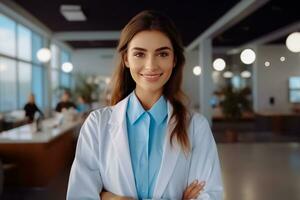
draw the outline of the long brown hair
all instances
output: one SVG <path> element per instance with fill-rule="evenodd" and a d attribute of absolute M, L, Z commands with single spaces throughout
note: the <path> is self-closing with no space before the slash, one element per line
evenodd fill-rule
<path fill-rule="evenodd" d="M 155 11 L 143 11 L 132 18 L 122 31 L 117 49 L 118 50 L 117 61 L 116 65 L 117 65 L 111 84 L 112 89 L 111 98 L 111 105 L 114 105 L 126 97 L 135 89 L 136 85 L 135 81 L 132 78 L 129 69 L 125 66 L 124 59 L 127 53 L 128 44 L 137 33 L 147 30 L 155 30 L 164 33 L 170 40 L 174 49 L 175 61 L 175 66 L 169 79 L 164 86 L 163 95 L 167 98 L 174 108 L 171 118 L 175 122 L 175 126 L 171 133 L 170 142 L 172 146 L 174 137 L 175 137 L 181 146 L 182 150 L 186 153 L 190 151 L 190 145 L 187 128 L 189 122 L 190 116 L 185 105 L 186 96 L 181 89 L 184 63 L 185 63 L 184 51 L 181 39 L 172 21 L 165 14 Z"/>

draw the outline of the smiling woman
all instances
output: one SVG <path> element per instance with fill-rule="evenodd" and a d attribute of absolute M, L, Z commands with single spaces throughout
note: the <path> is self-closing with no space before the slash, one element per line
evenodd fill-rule
<path fill-rule="evenodd" d="M 132 77 L 136 84 L 135 92 L 138 97 L 142 97 L 144 99 L 140 99 L 143 105 L 146 109 L 150 109 L 152 107 L 151 103 L 155 103 L 157 99 L 158 100 L 162 93 L 163 87 L 170 77 L 172 73 L 173 67 L 175 66 L 173 48 L 171 42 L 167 36 L 162 33 L 158 31 L 142 31 L 135 35 L 129 44 L 128 51 L 125 57 L 125 64 L 129 69 Z"/>
<path fill-rule="evenodd" d="M 181 40 L 172 21 L 164 14 L 154 11 L 143 11 L 132 19 L 123 29 L 118 47 L 118 61 L 112 84 L 111 106 L 106 107 L 92 112 L 81 129 L 76 152 L 70 175 L 67 199 L 98 199 L 100 194 L 100 199 L 203 199 L 217 200 L 222 199 L 223 190 L 217 148 L 208 123 L 204 117 L 199 114 L 188 111 L 184 102 L 184 94 L 181 89 L 183 70 L 185 60 Z"/>

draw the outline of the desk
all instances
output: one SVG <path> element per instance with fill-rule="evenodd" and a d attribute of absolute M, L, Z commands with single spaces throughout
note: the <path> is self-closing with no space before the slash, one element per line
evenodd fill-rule
<path fill-rule="evenodd" d="M 11 130 L 2 132 L 0 135 L 0 156 L 4 161 L 16 163 L 17 167 L 14 172 L 5 177 L 5 183 L 9 185 L 17 185 L 35 187 L 40 187 L 45 186 L 68 166 L 69 166 L 73 158 L 74 152 L 74 133 L 81 125 L 83 120 L 81 119 L 67 123 L 62 126 L 54 128 L 49 128 L 40 132 L 34 132 L 32 123 Z M 49 124 L 54 123 L 50 119 L 43 123 Z"/>
<path fill-rule="evenodd" d="M 300 114 L 296 113 L 275 113 L 266 112 L 262 113 L 256 113 L 256 118 L 255 116 L 256 122 L 256 130 L 259 131 L 271 131 L 275 133 L 299 134 L 300 128 Z"/>

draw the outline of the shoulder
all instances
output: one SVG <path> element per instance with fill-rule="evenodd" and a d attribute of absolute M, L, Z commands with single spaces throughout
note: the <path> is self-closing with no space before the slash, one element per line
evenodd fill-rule
<path fill-rule="evenodd" d="M 81 128 L 81 134 L 79 134 L 84 136 L 82 137 L 88 137 L 91 135 L 93 135 L 93 137 L 99 137 L 99 135 L 103 135 L 103 129 L 104 131 L 106 127 L 108 123 L 107 123 L 110 117 L 110 107 L 105 107 L 101 108 L 91 111 L 84 121 L 84 122 Z"/>
<path fill-rule="evenodd" d="M 208 126 L 209 128 L 209 124 L 207 119 L 201 114 L 197 112 L 193 111 L 194 112 L 190 112 L 190 124 L 199 128 Z"/>
<path fill-rule="evenodd" d="M 102 121 L 107 120 L 110 118 L 112 110 L 112 106 L 104 106 L 106 107 L 99 108 L 92 111 L 91 112 L 88 117 L 87 120 L 92 120 L 98 123 Z"/>
<path fill-rule="evenodd" d="M 192 143 L 196 141 L 203 141 L 212 140 L 213 137 L 212 134 L 209 122 L 208 121 L 202 114 L 196 112 L 192 112 L 194 113 L 191 113 L 190 123 L 189 130 Z"/>

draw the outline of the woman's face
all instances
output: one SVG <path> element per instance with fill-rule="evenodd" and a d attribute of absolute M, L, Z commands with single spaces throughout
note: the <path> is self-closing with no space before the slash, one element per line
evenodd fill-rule
<path fill-rule="evenodd" d="M 124 59 L 126 67 L 130 68 L 130 73 L 136 84 L 136 90 L 143 92 L 158 92 L 162 93 L 163 87 L 170 77 L 172 73 L 173 68 L 175 65 L 173 48 L 170 40 L 167 36 L 162 33 L 158 31 L 143 31 L 136 34 L 129 43 L 128 46 L 127 54 Z"/>

